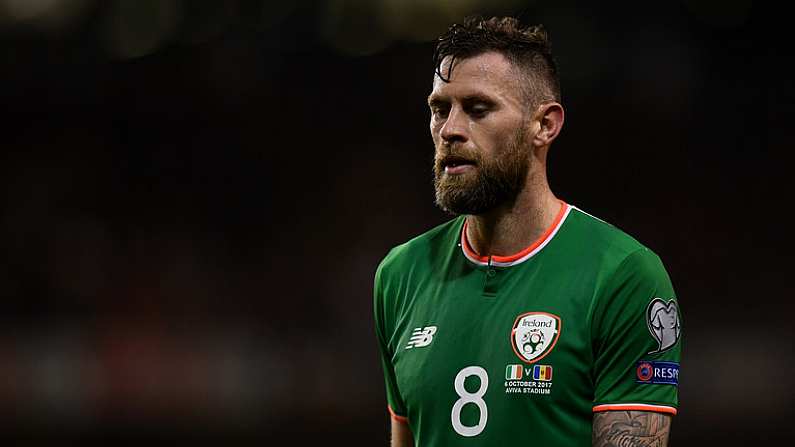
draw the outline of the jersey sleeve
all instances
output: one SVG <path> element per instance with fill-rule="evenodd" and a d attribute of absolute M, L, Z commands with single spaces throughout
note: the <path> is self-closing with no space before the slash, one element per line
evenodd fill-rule
<path fill-rule="evenodd" d="M 389 328 L 392 327 L 388 322 L 387 308 L 382 281 L 383 262 L 376 272 L 374 284 L 374 318 L 379 354 L 383 371 L 386 390 L 386 396 L 389 412 L 392 418 L 402 422 L 406 422 L 406 414 L 405 405 L 399 391 L 392 361 L 394 355 L 394 351 L 390 346 L 388 341 L 392 338 L 389 335 Z"/>
<path fill-rule="evenodd" d="M 594 368 L 593 373 L 595 388 L 593 411 L 628 410 L 651 411 L 672 414 L 676 414 L 678 406 L 678 384 L 681 349 L 681 312 L 669 277 L 659 257 L 650 250 L 643 248 L 626 257 L 612 275 L 606 280 L 604 289 L 600 292 L 593 310 L 592 335 L 594 354 Z"/>

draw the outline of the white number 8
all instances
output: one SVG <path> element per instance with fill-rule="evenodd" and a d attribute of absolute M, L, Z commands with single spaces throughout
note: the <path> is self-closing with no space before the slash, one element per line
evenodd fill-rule
<path fill-rule="evenodd" d="M 460 397 L 454 404 L 452 408 L 451 417 L 452 426 L 457 433 L 465 437 L 471 437 L 476 436 L 482 432 L 487 424 L 488 414 L 487 406 L 484 400 L 482 399 L 488 387 L 488 376 L 486 371 L 482 367 L 476 366 L 470 366 L 461 370 L 456 376 L 454 382 L 454 386 L 457 393 Z M 473 426 L 464 426 L 460 419 L 462 409 L 467 403 L 472 403 L 476 405 L 480 411 L 480 417 L 478 423 Z M 465 379 L 474 375 L 480 379 L 480 385 L 478 389 L 475 393 L 468 393 L 464 386 Z"/>

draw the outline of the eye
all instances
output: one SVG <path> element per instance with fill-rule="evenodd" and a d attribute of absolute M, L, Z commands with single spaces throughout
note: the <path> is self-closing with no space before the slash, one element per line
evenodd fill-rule
<path fill-rule="evenodd" d="M 491 107 L 485 103 L 480 102 L 476 103 L 466 106 L 466 112 L 471 116 L 481 118 L 488 114 L 491 110 Z"/>
<path fill-rule="evenodd" d="M 433 105 L 430 107 L 431 111 L 431 112 L 434 117 L 443 118 L 447 117 L 449 113 L 449 108 L 448 106 L 440 105 Z"/>

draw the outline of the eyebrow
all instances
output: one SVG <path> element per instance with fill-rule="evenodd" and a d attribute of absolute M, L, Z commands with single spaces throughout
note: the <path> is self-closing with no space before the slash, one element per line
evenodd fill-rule
<path fill-rule="evenodd" d="M 440 105 L 450 101 L 448 101 L 437 95 L 432 94 L 427 97 L 427 102 L 429 106 Z"/>
<path fill-rule="evenodd" d="M 491 104 L 496 104 L 496 100 L 490 96 L 483 94 L 471 94 L 473 95 L 468 95 L 462 98 L 462 103 L 475 103 L 479 102 Z"/>
<path fill-rule="evenodd" d="M 479 102 L 496 103 L 496 99 L 489 95 L 480 93 L 473 93 L 465 96 L 461 98 L 461 102 L 470 102 Z M 428 96 L 427 101 L 428 105 L 437 105 L 449 102 L 449 97 L 432 94 Z"/>

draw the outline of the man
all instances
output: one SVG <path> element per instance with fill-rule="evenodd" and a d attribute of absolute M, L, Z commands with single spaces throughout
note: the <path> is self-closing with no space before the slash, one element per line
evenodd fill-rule
<path fill-rule="evenodd" d="M 471 19 L 452 26 L 437 42 L 433 88 L 428 100 L 431 114 L 430 128 L 435 146 L 434 173 L 437 205 L 458 217 L 391 250 L 377 270 L 374 291 L 374 313 L 385 378 L 393 446 L 496 446 L 519 445 L 560 446 L 609 445 L 666 446 L 672 415 L 676 414 L 681 331 L 679 310 L 669 278 L 657 255 L 618 229 L 554 197 L 546 178 L 546 156 L 564 121 L 557 70 L 543 26 L 522 27 L 514 18 Z"/>

